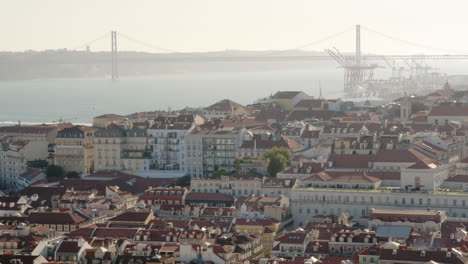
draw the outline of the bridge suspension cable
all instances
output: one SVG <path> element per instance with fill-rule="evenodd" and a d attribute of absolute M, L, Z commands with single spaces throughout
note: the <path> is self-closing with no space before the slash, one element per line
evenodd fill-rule
<path fill-rule="evenodd" d="M 274 52 L 264 55 L 265 56 L 272 56 L 280 54 L 291 51 L 292 50 L 299 50 L 312 46 L 322 43 L 335 38 L 351 31 L 354 29 L 354 25 L 343 30 L 333 34 L 331 34 L 325 37 L 308 43 L 288 49 L 280 51 Z"/>
<path fill-rule="evenodd" d="M 364 29 L 369 32 L 391 40 L 407 44 L 407 45 L 415 47 L 422 48 L 429 50 L 437 51 L 442 52 L 446 52 L 456 54 L 468 54 L 468 52 L 458 51 L 441 48 L 431 46 L 424 44 L 406 40 L 392 36 L 364 26 L 360 26 Z"/>
<path fill-rule="evenodd" d="M 185 53 L 183 52 L 182 52 L 174 50 L 161 47 L 145 42 L 131 37 L 125 34 L 118 32 L 117 33 L 118 35 L 130 41 L 154 50 L 163 51 L 169 53 Z"/>
<path fill-rule="evenodd" d="M 72 49 L 73 50 L 77 50 L 90 45 L 96 42 L 105 38 L 108 38 L 109 33 L 107 32 L 105 32 L 105 33 L 96 38 L 86 42 Z"/>

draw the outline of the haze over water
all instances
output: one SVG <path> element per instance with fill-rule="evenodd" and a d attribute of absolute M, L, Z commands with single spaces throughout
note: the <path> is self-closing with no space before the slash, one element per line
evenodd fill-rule
<path fill-rule="evenodd" d="M 334 98 L 342 96 L 343 86 L 343 70 L 331 64 L 289 69 L 265 70 L 242 72 L 197 72 L 165 74 L 143 77 L 123 77 L 115 82 L 105 78 L 97 79 L 46 79 L 7 81 L 0 81 L 0 125 L 16 124 L 20 119 L 23 124 L 34 123 L 52 122 L 62 117 L 66 121 L 77 123 L 91 123 L 94 116 L 108 113 L 129 114 L 140 111 L 166 110 L 170 108 L 176 110 L 186 107 L 195 107 L 208 106 L 223 99 L 229 99 L 245 105 L 253 103 L 257 99 L 266 97 L 280 90 L 300 90 L 317 97 L 319 93 L 318 82 L 321 81 L 323 97 Z M 449 63 L 435 62 L 435 66 L 439 68 L 441 72 L 447 72 L 451 74 L 464 74 L 468 64 L 464 62 Z M 376 74 L 376 78 L 387 78 L 389 74 L 388 69 L 380 69 Z"/>
<path fill-rule="evenodd" d="M 318 80 L 321 80 L 323 95 L 327 97 L 340 97 L 342 89 L 342 76 L 341 71 L 323 70 L 319 72 L 315 70 L 282 70 L 280 71 L 241 72 L 211 72 L 179 74 L 171 74 L 138 78 L 124 77 L 115 82 L 107 79 L 51 79 L 8 81 L 0 82 L 0 90 L 2 94 L 0 98 L 0 124 L 6 124 L 17 123 L 20 119 L 23 124 L 49 122 L 62 118 L 73 123 L 91 123 L 92 117 L 107 113 L 128 114 L 139 111 L 165 110 L 169 107 L 174 110 L 181 109 L 187 106 L 194 107 L 206 106 L 227 98 L 242 104 L 249 104 L 260 98 L 266 97 L 280 90 L 301 90 L 315 96 L 319 95 Z"/>

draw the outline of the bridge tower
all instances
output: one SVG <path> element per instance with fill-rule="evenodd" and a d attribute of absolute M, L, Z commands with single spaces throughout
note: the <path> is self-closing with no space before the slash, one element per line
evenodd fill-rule
<path fill-rule="evenodd" d="M 111 50 L 112 68 L 112 80 L 117 80 L 118 78 L 118 68 L 117 49 L 117 35 L 116 31 L 111 31 Z"/>

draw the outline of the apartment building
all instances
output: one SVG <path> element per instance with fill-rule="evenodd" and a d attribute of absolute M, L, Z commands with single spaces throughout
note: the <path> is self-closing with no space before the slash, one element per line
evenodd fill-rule
<path fill-rule="evenodd" d="M 90 173 L 94 171 L 94 134 L 97 128 L 82 126 L 72 126 L 74 127 L 65 128 L 58 132 L 57 138 L 55 139 L 54 164 L 62 167 L 66 172 L 72 171 L 80 173 Z"/>
<path fill-rule="evenodd" d="M 221 179 L 192 179 L 191 184 L 191 191 L 194 192 L 222 193 L 234 196 L 246 196 L 255 195 L 259 196 L 262 192 L 262 178 L 243 179 L 235 178 L 227 176 L 221 176 Z"/>
<path fill-rule="evenodd" d="M 154 120 L 154 124 L 148 129 L 148 143 L 152 148 L 152 162 L 151 169 L 167 171 L 174 171 L 185 172 L 186 168 L 185 159 L 185 138 L 186 134 L 192 131 L 196 124 L 201 124 L 205 121 L 200 116 L 196 115 L 161 115 Z"/>
<path fill-rule="evenodd" d="M 381 187 L 382 179 L 376 174 L 367 175 L 366 171 L 347 172 L 343 171 L 328 171 L 318 173 L 308 178 L 299 180 L 291 191 L 291 205 L 295 223 L 301 225 L 310 221 L 314 215 L 338 215 L 343 212 L 347 212 L 356 219 L 367 216 L 373 208 L 393 210 L 399 209 L 424 210 L 428 208 L 435 210 L 445 210 L 448 216 L 457 217 L 466 217 L 468 213 L 468 198 L 463 191 L 453 190 L 444 190 L 439 188 L 439 184 L 447 178 L 449 169 L 448 165 L 431 163 L 427 164 L 417 163 L 401 171 L 401 179 L 396 181 L 400 185 L 391 187 Z M 362 221 L 367 221 L 365 217 Z"/>
<path fill-rule="evenodd" d="M 227 171 L 234 171 L 238 150 L 244 139 L 248 139 L 251 135 L 243 128 L 224 128 L 212 121 L 201 126 L 196 127 L 186 135 L 186 172 L 193 177 L 210 177 L 213 173 L 219 169 L 224 169 Z"/>
<path fill-rule="evenodd" d="M 38 141 L 23 140 L 13 137 L 5 137 L 0 140 L 1 145 L 0 154 L 0 184 L 2 188 L 14 191 L 19 189 L 23 186 L 20 183 L 20 176 L 28 171 L 28 162 L 47 159 L 48 153 L 47 142 L 36 140 Z"/>
<path fill-rule="evenodd" d="M 107 128 L 96 131 L 94 141 L 94 160 L 95 170 L 122 170 L 130 172 L 138 172 L 147 171 L 150 169 L 151 159 L 150 147 L 148 147 L 147 140 L 147 133 L 146 129 L 125 129 L 111 123 Z"/>

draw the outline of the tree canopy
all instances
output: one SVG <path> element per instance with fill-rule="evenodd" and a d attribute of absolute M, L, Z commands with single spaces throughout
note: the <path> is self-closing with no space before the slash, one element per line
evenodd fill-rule
<path fill-rule="evenodd" d="M 67 172 L 65 176 L 67 177 L 65 178 L 80 178 L 80 174 L 78 172 L 74 171 L 70 171 L 68 172 Z"/>
<path fill-rule="evenodd" d="M 291 153 L 287 148 L 281 147 L 273 147 L 273 148 L 265 152 L 264 157 L 269 160 L 267 170 L 270 175 L 270 176 L 275 177 L 278 172 L 283 171 L 290 160 L 291 158 Z"/>
<path fill-rule="evenodd" d="M 65 176 L 65 172 L 63 168 L 59 166 L 55 165 L 51 165 L 47 167 L 46 174 L 47 178 L 58 177 L 63 177 Z"/>
<path fill-rule="evenodd" d="M 175 181 L 176 186 L 187 187 L 189 187 L 191 183 L 191 177 L 190 175 L 186 175 L 181 177 L 180 177 L 176 179 L 176 183 Z"/>

